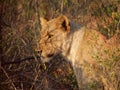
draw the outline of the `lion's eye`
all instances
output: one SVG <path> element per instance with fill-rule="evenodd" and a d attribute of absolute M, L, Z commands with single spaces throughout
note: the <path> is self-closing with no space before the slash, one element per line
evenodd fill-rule
<path fill-rule="evenodd" d="M 49 34 L 48 33 L 48 38 L 50 38 L 54 35 Z"/>

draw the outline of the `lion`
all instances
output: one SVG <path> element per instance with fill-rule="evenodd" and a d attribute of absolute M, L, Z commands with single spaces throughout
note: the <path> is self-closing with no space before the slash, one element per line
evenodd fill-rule
<path fill-rule="evenodd" d="M 62 54 L 67 60 L 71 62 L 74 72 L 75 73 L 79 89 L 82 90 L 90 90 L 88 89 L 88 85 L 94 78 L 95 80 L 95 75 L 87 73 L 87 72 L 84 66 L 87 64 L 91 67 L 91 66 L 95 68 L 99 68 L 99 65 L 95 56 L 102 56 L 105 50 L 112 50 L 120 47 L 120 43 L 119 39 L 116 39 L 117 36 L 115 36 L 107 41 L 106 37 L 96 30 L 89 29 L 83 26 L 81 26 L 77 24 L 70 21 L 69 20 L 66 16 L 62 15 L 58 17 L 49 21 L 41 17 L 40 19 L 41 23 L 42 29 L 40 32 L 40 37 L 39 46 L 36 50 L 40 52 L 41 58 L 44 62 L 48 62 L 50 60 L 55 56 L 59 54 Z M 106 84 L 105 86 L 104 89 L 108 90 L 112 90 L 114 89 L 110 89 L 110 85 L 108 88 Z M 106 81 L 101 79 L 102 83 L 105 84 L 107 83 L 105 82 Z"/>

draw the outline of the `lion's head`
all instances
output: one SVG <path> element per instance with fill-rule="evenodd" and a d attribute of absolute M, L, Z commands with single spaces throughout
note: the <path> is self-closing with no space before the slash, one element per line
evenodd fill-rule
<path fill-rule="evenodd" d="M 61 52 L 62 45 L 65 40 L 66 37 L 70 30 L 69 22 L 67 18 L 68 17 L 61 15 L 63 16 L 59 16 L 58 18 L 53 19 L 49 21 L 45 20 L 47 19 L 41 18 L 40 17 L 42 29 L 40 32 L 40 36 L 39 47 L 38 46 L 37 51 L 39 51 L 41 54 L 41 56 L 44 61 L 48 61 L 52 58 L 58 53 Z"/>

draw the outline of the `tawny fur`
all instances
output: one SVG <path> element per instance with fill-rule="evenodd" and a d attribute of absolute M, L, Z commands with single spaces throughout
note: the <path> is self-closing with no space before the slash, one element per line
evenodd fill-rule
<path fill-rule="evenodd" d="M 46 57 L 49 56 L 47 55 L 52 53 L 54 57 L 57 53 L 60 53 L 69 60 L 72 64 L 78 81 L 78 85 L 80 89 L 84 89 L 85 87 L 83 86 L 87 84 L 85 83 L 89 83 L 92 75 L 88 75 L 85 71 L 83 65 L 84 67 L 84 63 L 87 63 L 93 66 L 97 66 L 97 62 L 95 58 L 93 58 L 93 56 L 98 54 L 98 52 L 100 52 L 99 55 L 103 55 L 102 54 L 104 50 L 112 50 L 116 48 L 120 48 L 120 42 L 117 41 L 120 40 L 120 38 L 117 36 L 112 38 L 108 40 L 99 32 L 95 30 L 91 30 L 84 27 L 82 27 L 74 23 L 70 22 L 69 21 L 66 16 L 63 16 L 63 15 L 59 17 L 48 21 L 43 18 L 41 18 L 41 22 L 42 28 L 40 35 L 40 41 L 39 45 L 38 50 L 42 50 L 41 55 L 44 61 L 48 61 L 53 57 Z M 117 37 L 118 39 L 116 40 L 115 38 Z"/>

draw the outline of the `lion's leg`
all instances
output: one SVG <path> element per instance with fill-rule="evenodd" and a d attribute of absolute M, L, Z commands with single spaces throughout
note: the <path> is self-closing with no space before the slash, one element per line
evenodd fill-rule
<path fill-rule="evenodd" d="M 82 73 L 82 69 L 75 66 L 73 66 L 74 73 L 76 77 L 77 82 L 79 89 L 79 90 L 83 90 L 83 85 L 82 83 L 83 79 L 82 81 L 83 78 Z"/>
<path fill-rule="evenodd" d="M 77 82 L 79 89 L 80 90 L 90 90 L 90 88 L 88 86 L 90 82 L 89 81 L 89 76 L 86 76 L 86 74 L 83 68 L 82 69 L 82 65 L 80 68 L 80 64 L 78 68 L 78 65 L 74 65 L 73 67 L 74 73 L 76 77 Z"/>

